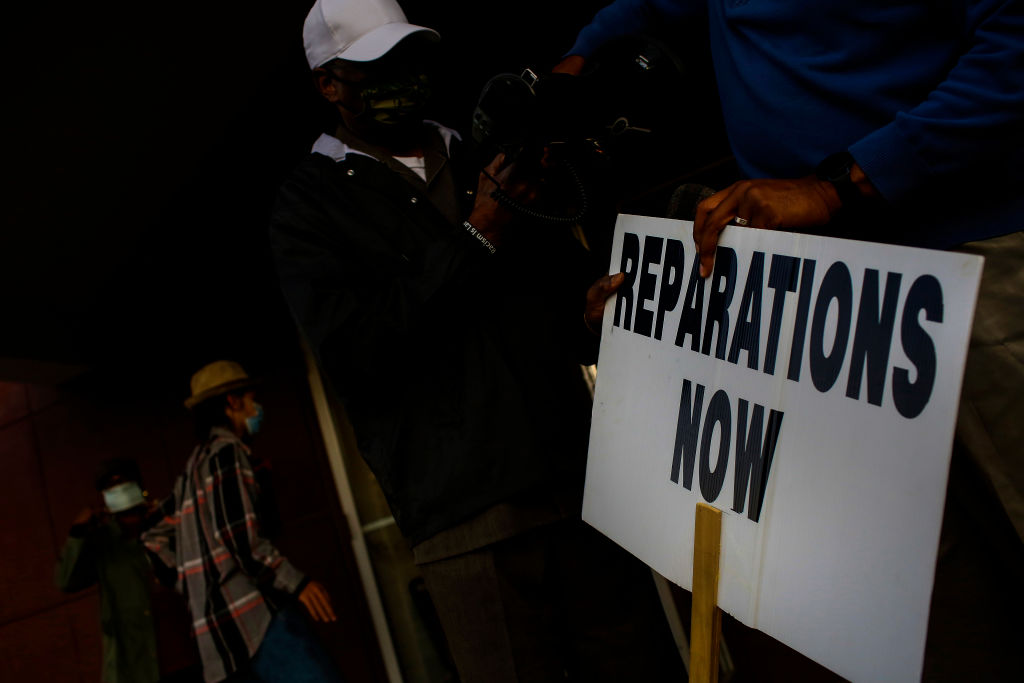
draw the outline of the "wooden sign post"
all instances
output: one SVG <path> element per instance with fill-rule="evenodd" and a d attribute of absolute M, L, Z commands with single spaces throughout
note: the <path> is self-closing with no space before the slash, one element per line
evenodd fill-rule
<path fill-rule="evenodd" d="M 697 503 L 696 508 L 693 568 L 689 679 L 691 683 L 717 683 L 719 667 L 719 646 L 721 627 L 721 611 L 717 606 L 721 533 L 721 511 L 704 503 Z"/>

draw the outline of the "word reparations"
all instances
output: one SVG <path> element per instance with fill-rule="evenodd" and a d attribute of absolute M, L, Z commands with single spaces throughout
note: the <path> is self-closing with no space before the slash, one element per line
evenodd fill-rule
<path fill-rule="evenodd" d="M 891 374 L 891 403 L 903 418 L 913 419 L 922 413 L 931 396 L 936 374 L 936 346 L 920 318 L 936 324 L 943 321 L 943 292 L 937 277 L 922 274 L 904 289 L 902 273 L 887 272 L 883 287 L 880 271 L 866 267 L 856 279 L 845 261 L 837 260 L 821 269 L 815 259 L 754 251 L 746 265 L 746 278 L 740 284 L 738 259 L 734 249 L 718 246 L 713 273 L 708 279 L 700 277 L 696 252 L 687 271 L 683 241 L 646 235 L 642 250 L 639 236 L 626 231 L 623 236 L 620 270 L 626 277 L 616 296 L 613 326 L 661 341 L 670 316 L 679 307 L 678 320 L 670 339 L 679 347 L 774 376 L 776 372 L 785 314 L 795 305 L 792 329 L 787 328 L 789 355 L 783 362 L 787 379 L 799 383 L 805 355 L 814 387 L 824 394 L 835 386 L 848 359 L 845 396 L 882 407 L 889 373 L 890 353 L 897 333 L 904 354 L 914 368 L 893 367 Z M 770 290 L 766 331 L 761 331 L 766 295 Z"/>

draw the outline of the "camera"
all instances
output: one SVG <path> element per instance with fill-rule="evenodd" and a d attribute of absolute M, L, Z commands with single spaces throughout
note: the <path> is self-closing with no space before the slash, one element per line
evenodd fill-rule
<path fill-rule="evenodd" d="M 684 93 L 689 75 L 676 55 L 660 41 L 644 34 L 614 40 L 595 52 L 580 76 L 524 70 L 521 74 L 501 73 L 490 79 L 483 88 L 472 117 L 472 136 L 484 160 L 503 152 L 507 158 L 527 168 L 544 162 L 549 174 L 562 175 L 573 189 L 568 193 L 572 210 L 562 215 L 537 212 L 498 192 L 494 196 L 511 208 L 534 219 L 552 223 L 577 223 L 586 215 L 591 200 L 588 186 L 596 179 L 614 176 L 624 177 L 660 149 L 679 127 L 678 108 L 665 105 Z"/>

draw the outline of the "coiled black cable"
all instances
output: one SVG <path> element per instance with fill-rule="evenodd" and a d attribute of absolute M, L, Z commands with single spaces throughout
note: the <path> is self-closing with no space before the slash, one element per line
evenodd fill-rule
<path fill-rule="evenodd" d="M 500 183 L 485 170 L 484 174 L 496 185 L 496 189 L 491 192 L 490 196 L 510 210 L 538 221 L 562 225 L 568 224 L 572 225 L 580 222 L 586 214 L 588 209 L 588 200 L 585 183 L 574 165 L 566 159 L 561 159 L 559 163 L 564 167 L 573 182 L 579 198 L 580 208 L 574 215 L 562 216 L 544 213 L 531 208 L 508 195 L 501 187 Z"/>

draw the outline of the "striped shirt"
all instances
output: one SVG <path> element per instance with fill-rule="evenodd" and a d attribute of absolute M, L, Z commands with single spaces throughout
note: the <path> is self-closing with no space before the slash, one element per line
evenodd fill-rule
<path fill-rule="evenodd" d="M 231 431 L 215 426 L 206 442 L 195 449 L 171 494 L 161 505 L 164 519 L 142 536 L 146 546 L 177 572 L 177 589 L 186 597 L 192 617 L 192 628 L 202 660 L 205 680 L 210 683 L 223 680 L 244 666 L 258 649 L 276 610 L 275 601 L 298 592 L 305 584 L 305 576 L 292 566 L 262 534 L 258 512 L 260 491 L 256 481 L 249 448 Z"/>

